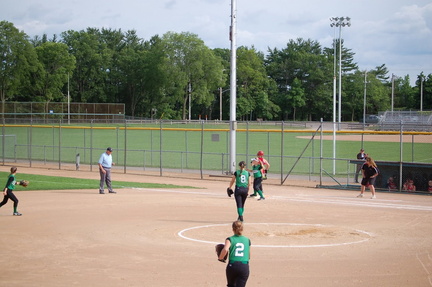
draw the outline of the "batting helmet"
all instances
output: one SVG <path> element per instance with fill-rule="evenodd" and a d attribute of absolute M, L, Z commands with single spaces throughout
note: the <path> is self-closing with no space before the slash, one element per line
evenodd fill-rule
<path fill-rule="evenodd" d="M 257 156 L 263 156 L 264 154 L 264 152 L 260 150 L 260 151 L 257 152 Z"/>

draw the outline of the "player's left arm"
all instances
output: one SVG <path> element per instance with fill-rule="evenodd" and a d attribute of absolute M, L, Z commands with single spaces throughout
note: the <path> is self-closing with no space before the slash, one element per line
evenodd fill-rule
<path fill-rule="evenodd" d="M 269 162 L 266 160 L 265 159 L 264 166 L 265 164 L 265 169 L 268 170 L 269 170 L 270 166 Z"/>

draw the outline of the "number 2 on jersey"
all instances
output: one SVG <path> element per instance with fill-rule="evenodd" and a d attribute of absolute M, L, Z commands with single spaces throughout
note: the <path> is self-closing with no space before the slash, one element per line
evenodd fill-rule
<path fill-rule="evenodd" d="M 235 255 L 236 257 L 240 257 L 244 256 L 244 244 L 242 243 L 237 243 L 235 246 Z"/>

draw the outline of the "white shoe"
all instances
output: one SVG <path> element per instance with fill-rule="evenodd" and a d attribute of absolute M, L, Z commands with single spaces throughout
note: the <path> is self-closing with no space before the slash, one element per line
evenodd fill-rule
<path fill-rule="evenodd" d="M 363 194 L 360 194 L 356 197 L 360 198 L 363 197 Z"/>
<path fill-rule="evenodd" d="M 370 199 L 376 199 L 376 196 L 374 195 L 370 197 L 372 198 Z"/>

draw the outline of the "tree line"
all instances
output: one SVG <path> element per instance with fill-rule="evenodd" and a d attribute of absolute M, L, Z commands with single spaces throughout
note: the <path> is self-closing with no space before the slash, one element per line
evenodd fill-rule
<path fill-rule="evenodd" d="M 134 117 L 172 119 L 205 118 L 210 120 L 219 119 L 222 105 L 222 120 L 229 119 L 229 105 L 230 49 L 210 49 L 197 35 L 186 32 L 180 33 L 168 32 L 161 36 L 156 35 L 147 40 L 141 39 L 133 29 L 126 32 L 121 30 L 89 28 L 80 31 L 68 30 L 49 39 L 46 34 L 31 39 L 10 22 L 0 21 L 0 101 L 59 102 L 65 102 L 69 91 L 71 102 L 96 103 L 124 103 L 127 115 Z M 319 120 L 332 121 L 333 109 L 333 79 L 335 75 L 334 55 L 339 55 L 337 39 L 333 47 L 323 47 L 315 40 L 298 38 L 290 41 L 281 49 L 268 49 L 267 55 L 251 47 L 240 46 L 237 50 L 237 120 Z M 390 76 L 386 65 L 382 64 L 371 70 L 360 70 L 354 59 L 355 54 L 342 43 L 342 121 L 357 121 L 363 117 L 365 90 L 367 101 L 365 112 L 371 114 L 391 109 L 391 98 L 395 110 L 420 110 L 420 93 L 423 97 L 423 110 L 432 110 L 432 75 L 418 74 L 415 86 L 411 88 L 409 76 L 397 77 Z"/>

